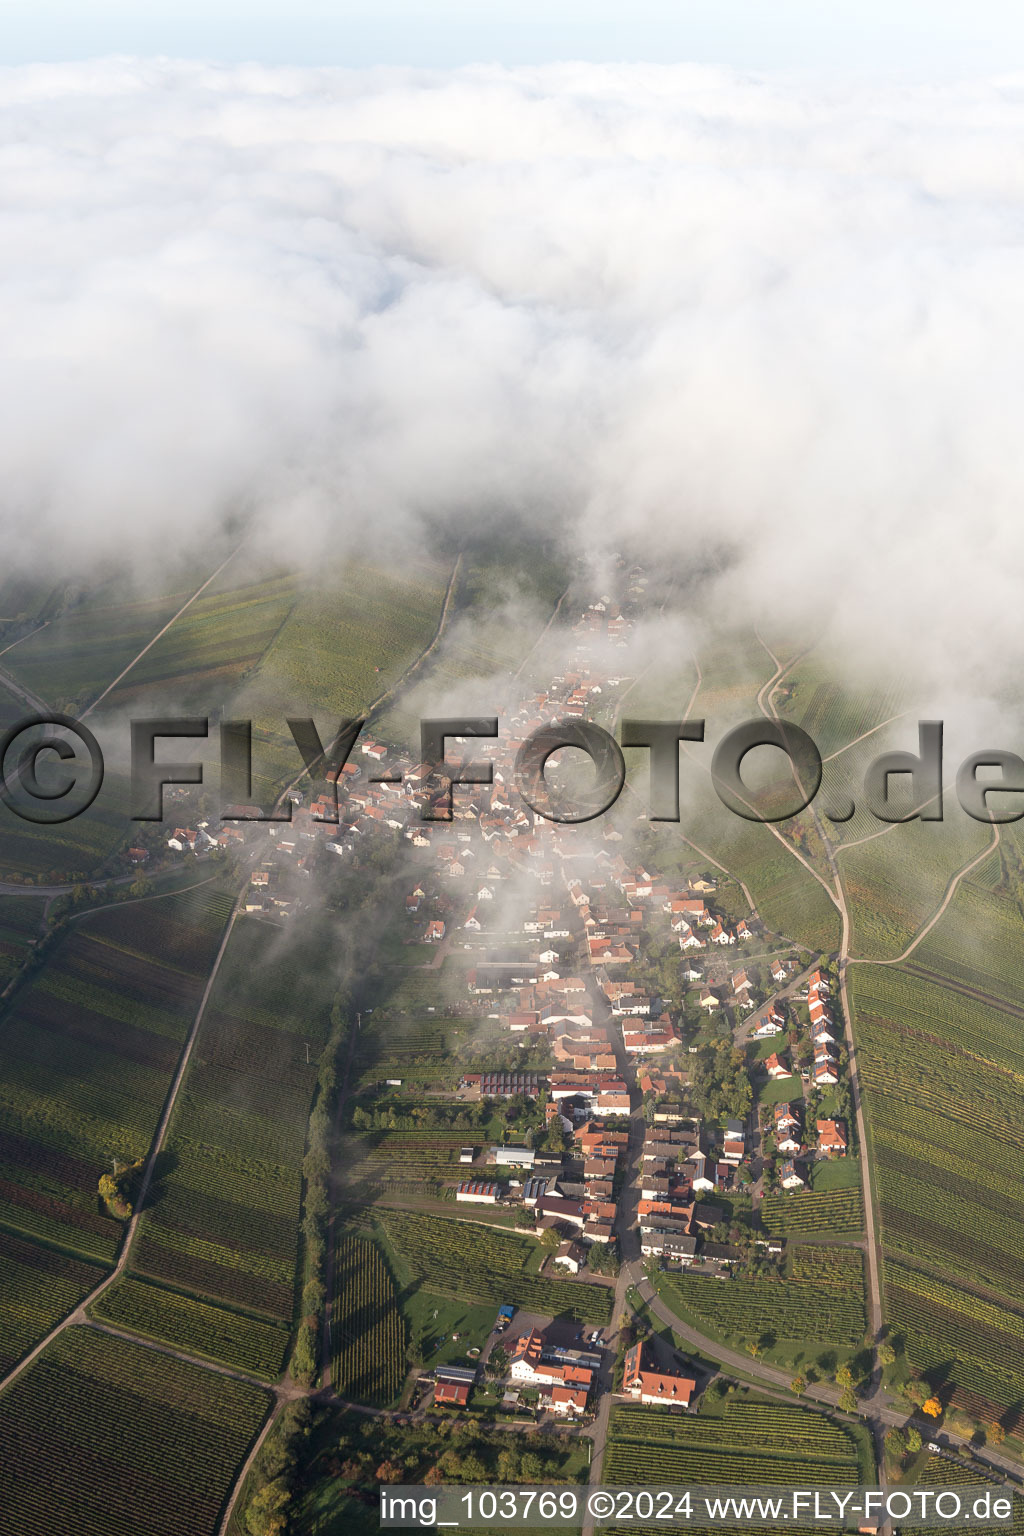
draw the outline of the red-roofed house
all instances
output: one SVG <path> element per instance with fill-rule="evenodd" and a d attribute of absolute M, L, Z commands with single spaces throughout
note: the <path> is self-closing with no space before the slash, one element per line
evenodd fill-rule
<path fill-rule="evenodd" d="M 470 1389 L 468 1384 L 443 1381 L 435 1384 L 433 1397 L 435 1404 L 449 1404 L 453 1406 L 462 1407 L 466 1406 L 468 1402 Z"/>
<path fill-rule="evenodd" d="M 652 1353 L 647 1341 L 641 1341 L 628 1350 L 625 1359 L 622 1389 L 645 1404 L 660 1404 L 669 1403 L 688 1407 L 696 1389 L 696 1379 L 672 1372 L 661 1371 L 653 1367 Z"/>
<path fill-rule="evenodd" d="M 845 1156 L 848 1148 L 846 1131 L 844 1123 L 840 1121 L 826 1119 L 816 1121 L 818 1137 L 818 1149 L 829 1156 Z"/>

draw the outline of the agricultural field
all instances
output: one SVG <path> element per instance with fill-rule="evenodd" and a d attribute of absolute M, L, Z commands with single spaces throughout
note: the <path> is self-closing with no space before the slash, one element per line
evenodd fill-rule
<path fill-rule="evenodd" d="M 347 1139 L 340 1165 L 352 1193 L 370 1199 L 376 1194 L 415 1192 L 431 1198 L 439 1196 L 443 1181 L 460 1176 L 459 1157 L 461 1147 L 477 1138 L 476 1144 L 480 1145 L 480 1132 L 460 1130 L 455 1132 L 431 1131 L 369 1132 L 360 1137 Z"/>
<path fill-rule="evenodd" d="M 42 896 L 0 895 L 0 990 L 4 987 L 21 966 L 33 946 L 42 937 L 45 900 Z"/>
<path fill-rule="evenodd" d="M 848 837 L 836 854 L 852 921 L 851 954 L 874 959 L 893 959 L 902 952 L 937 909 L 955 872 L 983 851 L 991 839 L 991 831 L 953 809 L 942 822 L 915 821 L 883 827 L 873 819 L 866 840 L 856 845 Z M 948 909 L 940 927 L 950 923 Z"/>
<path fill-rule="evenodd" d="M 162 1173 L 140 1227 L 132 1258 L 132 1271 L 198 1297 L 284 1323 L 292 1321 L 301 1191 L 301 1167 L 319 1054 L 327 1038 L 335 978 L 322 961 L 330 943 L 327 929 L 311 918 L 300 931 L 277 935 L 255 919 L 242 917 L 235 924 L 166 1139 Z"/>
<path fill-rule="evenodd" d="M 468 1039 L 481 1028 L 478 1019 L 454 1020 L 440 1014 L 428 1015 L 418 1011 L 411 1015 L 389 1016 L 386 1021 L 368 1023 L 360 1032 L 353 1064 L 353 1084 L 357 1090 L 391 1078 L 400 1078 L 404 1082 L 451 1088 L 457 1087 L 461 1069 L 452 1051 L 460 1038 Z M 406 950 L 415 962 L 424 951 Z"/>
<path fill-rule="evenodd" d="M 954 1489 L 968 1485 L 978 1486 L 984 1483 L 975 1469 L 965 1462 L 940 1455 L 931 1454 L 923 1457 L 915 1470 L 913 1481 L 917 1487 L 932 1489 Z M 1018 1495 L 1012 1498 L 1013 1511 L 1010 1523 L 1001 1525 L 1000 1529 L 1010 1536 L 1024 1536 L 1024 1498 Z M 902 1521 L 899 1528 L 903 1536 L 924 1536 L 928 1528 Z M 970 1536 L 971 1526 L 964 1524 L 947 1527 L 951 1536 Z M 989 1485 L 994 1497 L 998 1491 Z M 1003 1494 L 1005 1490 L 999 1489 L 998 1494 Z"/>
<path fill-rule="evenodd" d="M 973 1006 L 975 1002 L 1022 1012 L 1020 980 L 1022 958 L 1024 954 L 1024 923 L 1018 901 L 1010 892 L 990 889 L 985 881 L 999 870 L 998 855 L 993 855 L 960 883 L 944 916 L 925 938 L 910 960 L 914 973 L 939 977 Z"/>
<path fill-rule="evenodd" d="M 624 1406 L 613 1408 L 602 1474 L 606 1483 L 625 1485 L 684 1485 L 714 1487 L 736 1485 L 845 1487 L 874 1479 L 869 1446 L 859 1437 L 820 1414 L 796 1407 L 733 1395 L 722 1404 L 705 1400 L 699 1413 L 675 1416 L 661 1408 Z M 652 1531 L 658 1528 L 630 1523 L 628 1530 Z M 691 1528 L 702 1532 L 708 1528 L 695 1523 Z"/>
<path fill-rule="evenodd" d="M 0 1313 L 3 1319 L 3 1330 L 0 1336 L 0 1379 L 4 1376 L 47 1332 L 78 1306 L 85 1297 L 104 1278 L 104 1270 L 31 1242 L 25 1242 L 0 1230 Z"/>
<path fill-rule="evenodd" d="M 447 632 L 412 687 L 390 703 L 373 725 L 381 740 L 413 753 L 419 740 L 419 719 L 436 714 L 437 699 L 444 698 L 453 713 L 502 713 L 510 673 L 523 664 L 551 617 L 565 583 L 564 573 L 556 565 L 539 565 L 534 557 L 527 565 L 513 552 L 508 560 L 495 560 L 492 554 L 465 552 Z M 557 666 L 545 670 L 548 678 Z"/>
<path fill-rule="evenodd" d="M 239 718 L 253 719 L 254 797 L 260 804 L 271 804 L 279 788 L 301 770 L 301 760 L 286 725 L 286 716 L 314 717 L 325 742 L 343 718 L 361 715 L 390 688 L 430 642 L 439 623 L 451 562 L 421 558 L 414 569 L 372 567 L 355 561 L 322 571 L 320 579 L 306 577 L 300 596 L 264 654 L 257 671 L 232 704 Z"/>
<path fill-rule="evenodd" d="M 863 1229 L 863 1203 L 860 1188 L 820 1191 L 805 1191 L 765 1195 L 761 1203 L 761 1217 L 766 1230 L 773 1235 L 786 1237 L 822 1234 L 859 1235 Z"/>
<path fill-rule="evenodd" d="M 236 1473 L 271 1404 L 268 1392 L 80 1326 L 66 1330 L 0 1399 L 0 1536 L 164 1536 L 215 1536 L 222 1508 Z"/>
<path fill-rule="evenodd" d="M 873 1162 L 881 1240 L 886 1257 L 885 1314 L 895 1331 L 905 1334 L 907 1361 L 953 1403 L 981 1421 L 1018 1422 L 1024 1379 L 1015 1369 L 1024 1309 L 1024 1130 L 1024 1050 L 1021 1046 L 1019 860 L 1017 829 L 1005 829 L 1001 848 L 962 881 L 947 910 L 908 961 L 897 967 L 856 967 L 850 970 L 851 1001 Z"/>
<path fill-rule="evenodd" d="M 275 576 L 238 585 L 230 582 L 235 562 L 173 625 L 132 668 L 102 703 L 103 711 L 129 707 L 143 699 L 150 710 L 165 703 L 179 712 L 222 706 L 226 698 L 258 664 L 292 610 L 300 586 L 294 574 Z"/>
<path fill-rule="evenodd" d="M 153 638 L 207 578 L 220 560 L 212 558 L 206 569 L 179 570 L 170 578 L 169 589 L 155 594 L 142 594 L 121 577 L 114 577 L 80 600 L 71 602 L 33 634 L 26 637 L 4 657 L 3 664 L 16 681 L 65 713 L 76 714 L 100 694 Z"/>
<path fill-rule="evenodd" d="M 764 1339 L 770 1349 L 774 1340 L 810 1341 L 851 1347 L 861 1342 L 866 1326 L 862 1252 L 837 1246 L 795 1246 L 788 1258 L 784 1275 L 733 1279 L 725 1284 L 712 1277 L 682 1273 L 659 1277 L 661 1290 L 669 1305 L 682 1316 L 707 1324 L 720 1338 Z"/>
<path fill-rule="evenodd" d="M 169 1343 L 185 1351 L 273 1380 L 280 1375 L 289 1338 L 288 1330 L 133 1278 L 122 1278 L 103 1293 L 90 1310 L 97 1318 L 146 1337 Z"/>
<path fill-rule="evenodd" d="M 840 657 L 831 662 L 816 652 L 798 661 L 789 673 L 783 686 L 787 697 L 777 699 L 780 716 L 798 723 L 813 739 L 824 759 L 836 754 L 866 732 L 878 731 L 863 748 L 871 758 L 884 749 L 877 743 L 883 734 L 876 728 L 902 714 L 908 707 L 906 683 L 897 673 L 884 688 L 856 690 L 848 684 L 834 681 L 846 668 Z"/>
<path fill-rule="evenodd" d="M 130 833 L 128 777 L 112 769 L 106 773 L 100 793 L 92 805 L 73 820 L 50 826 L 36 825 L 22 819 L 6 806 L 0 806 L 0 880 L 27 887 L 76 883 L 123 871 L 114 858 Z"/>
<path fill-rule="evenodd" d="M 895 1334 L 904 1339 L 908 1363 L 929 1382 L 943 1400 L 986 1422 L 998 1421 L 1011 1432 L 1024 1424 L 1021 1408 L 1024 1394 L 1024 1316 L 894 1260 L 885 1260 L 884 1273 L 887 1316 Z"/>
<path fill-rule="evenodd" d="M 851 972 L 859 1061 L 874 1151 L 882 1237 L 885 1248 L 940 1265 L 966 1283 L 988 1287 L 1020 1304 L 1024 1299 L 1019 1257 L 1024 1241 L 1024 1131 L 1024 1086 L 1013 1015 L 914 976 L 873 968 Z M 964 1169 L 985 1168 L 985 1177 L 973 1180 L 965 1199 Z"/>
<path fill-rule="evenodd" d="M 150 900 L 102 909 L 72 924 L 47 956 L 46 963 L 17 991 L 0 1026 L 0 1226 L 65 1247 L 89 1259 L 108 1262 L 114 1257 L 122 1227 L 99 1210 L 97 1182 L 114 1158 L 129 1164 L 146 1155 L 182 1046 L 192 1022 L 231 907 L 231 898 L 212 884 Z"/>
<path fill-rule="evenodd" d="M 343 1398 L 375 1406 L 386 1406 L 399 1396 L 406 1374 L 406 1324 L 399 1307 L 396 1287 L 378 1247 L 365 1237 L 345 1233 L 337 1243 L 334 1262 L 334 1294 L 330 1326 L 332 1349 L 331 1379 L 333 1390 Z"/>
<path fill-rule="evenodd" d="M 603 1325 L 611 1321 L 612 1289 L 591 1283 L 540 1277 L 534 1269 L 541 1251 L 535 1239 L 497 1231 L 478 1224 L 378 1208 L 374 1215 L 388 1245 L 400 1262 L 396 1277 L 401 1285 L 412 1283 L 441 1294 L 500 1305 L 513 1296 L 518 1307 L 547 1316 L 571 1315 L 580 1321 Z"/>

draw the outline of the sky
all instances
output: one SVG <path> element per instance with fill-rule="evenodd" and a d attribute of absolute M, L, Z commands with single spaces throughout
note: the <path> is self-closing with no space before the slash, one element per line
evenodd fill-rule
<path fill-rule="evenodd" d="M 737 69 L 902 74 L 920 77 L 963 72 L 1024 69 L 1024 10 L 1012 0 L 631 0 L 520 0 L 513 4 L 482 4 L 473 0 L 290 0 L 202 0 L 0 0 L 0 64 L 89 58 L 112 53 L 296 65 L 405 65 L 447 68 L 480 61 L 517 65 L 567 60 L 709 63 Z"/>

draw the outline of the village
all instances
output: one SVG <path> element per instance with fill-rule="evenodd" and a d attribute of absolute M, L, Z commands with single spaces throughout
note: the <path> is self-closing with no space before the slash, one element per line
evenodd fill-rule
<path fill-rule="evenodd" d="M 278 925 L 300 916 L 322 868 L 357 860 L 377 837 L 404 847 L 410 873 L 403 902 L 400 964 L 418 963 L 439 975 L 437 1001 L 427 1009 L 473 1022 L 473 1060 L 418 1113 L 502 1125 L 499 1143 L 466 1134 L 456 1178 L 443 1181 L 453 1216 L 482 1221 L 490 1209 L 544 1245 L 544 1271 L 615 1289 L 618 1313 L 629 1277 L 652 1267 L 688 1270 L 728 1284 L 732 1274 L 782 1261 L 784 1244 L 761 1231 L 758 1212 L 764 1194 L 810 1188 L 817 1167 L 851 1152 L 843 1034 L 829 962 L 766 930 L 756 911 L 741 910 L 713 868 L 657 869 L 627 814 L 585 830 L 536 816 L 514 792 L 512 765 L 519 744 L 536 727 L 561 719 L 612 718 L 628 679 L 614 668 L 631 628 L 622 604 L 604 594 L 581 607 L 572 626 L 572 648 L 543 687 L 527 686 L 503 716 L 501 743 L 473 742 L 473 759 L 491 761 L 491 783 L 457 786 L 448 821 L 422 819 L 424 805 L 443 806 L 451 790 L 395 745 L 364 733 L 338 777 L 339 820 L 332 823 L 333 788 L 310 799 L 293 789 L 290 822 L 270 826 L 250 875 L 245 911 Z M 687 1410 L 699 1391 L 699 1372 L 640 1336 L 624 1353 L 613 1328 L 588 1332 L 527 1313 L 510 1294 L 479 1357 L 435 1366 L 420 1385 L 439 1408 L 463 1409 L 498 1362 L 504 1409 L 578 1418 L 594 1414 L 601 1391 Z M 183 858 L 247 844 L 245 822 L 214 831 L 209 824 L 174 829 L 166 847 Z M 363 1124 L 401 1115 L 413 1087 L 396 1070 L 360 1101 Z M 647 578 L 637 567 L 623 573 L 623 598 L 640 593 Z"/>

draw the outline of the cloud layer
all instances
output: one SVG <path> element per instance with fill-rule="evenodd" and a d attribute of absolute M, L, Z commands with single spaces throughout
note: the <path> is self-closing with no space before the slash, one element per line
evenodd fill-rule
<path fill-rule="evenodd" d="M 1024 276 L 1023 79 L 925 89 L 811 88 L 697 68 L 566 66 L 512 72 L 480 68 L 447 73 L 300 71 L 119 60 L 0 73 L 0 321 L 0 512 L 9 559 L 89 561 L 114 549 L 138 555 L 198 543 L 228 515 L 245 514 L 274 549 L 414 544 L 426 523 L 561 525 L 568 546 L 717 566 L 715 600 L 742 619 L 783 615 L 830 623 L 844 642 L 866 636 L 977 666 L 1013 644 L 1024 555 Z"/>

